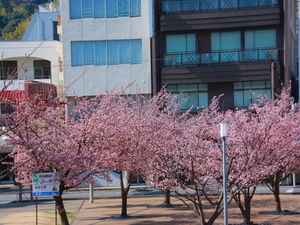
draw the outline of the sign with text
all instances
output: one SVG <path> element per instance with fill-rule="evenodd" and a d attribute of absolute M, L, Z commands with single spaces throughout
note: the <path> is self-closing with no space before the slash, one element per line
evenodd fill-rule
<path fill-rule="evenodd" d="M 58 196 L 59 194 L 59 187 L 60 183 L 59 179 L 59 175 L 57 172 L 54 172 L 50 173 L 34 173 L 32 179 L 33 191 L 33 195 L 34 197 L 43 196 Z"/>

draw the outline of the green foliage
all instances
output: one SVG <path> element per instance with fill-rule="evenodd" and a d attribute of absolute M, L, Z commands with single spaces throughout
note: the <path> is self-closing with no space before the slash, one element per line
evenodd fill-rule
<path fill-rule="evenodd" d="M 26 30 L 30 22 L 29 20 L 24 20 L 26 21 L 22 21 L 19 23 L 17 25 L 14 29 L 13 31 L 8 32 L 4 32 L 4 30 L 3 29 L 3 34 L 2 36 L 3 40 L 18 40 L 22 39 L 22 37 Z"/>
<path fill-rule="evenodd" d="M 50 0 L 0 0 L 0 38 L 2 40 L 20 40 L 22 37 L 29 23 L 28 21 L 37 10 L 38 9 L 38 5 L 48 3 Z M 58 0 L 52 2 L 58 4 Z M 24 30 L 24 26 L 26 26 L 25 28 Z"/>

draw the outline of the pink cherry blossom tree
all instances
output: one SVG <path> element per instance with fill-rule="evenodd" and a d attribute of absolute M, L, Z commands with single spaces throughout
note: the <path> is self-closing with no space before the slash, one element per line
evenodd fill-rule
<path fill-rule="evenodd" d="M 196 213 L 199 219 L 201 224 L 213 224 L 216 219 L 223 211 L 223 193 L 218 191 L 222 186 L 222 154 L 218 145 L 220 143 L 219 130 L 219 122 L 223 120 L 223 115 L 218 112 L 218 99 L 214 99 L 210 107 L 204 110 L 196 115 L 192 115 L 188 112 L 183 114 L 175 107 L 171 105 L 166 106 L 166 102 L 170 102 L 168 98 L 164 101 L 157 101 L 161 104 L 156 113 L 156 116 L 151 119 L 152 130 L 148 140 L 150 144 L 148 148 L 149 154 L 153 157 L 149 157 L 147 163 L 149 165 L 147 177 L 149 182 L 155 187 L 165 191 L 170 189 L 174 192 L 173 196 L 180 199 L 183 203 Z M 210 204 L 214 207 L 214 211 L 210 214 L 206 213 L 204 201 Z M 228 162 L 228 170 L 231 170 L 232 165 L 231 158 Z M 229 198 L 229 202 L 237 192 L 235 189 Z"/>
<path fill-rule="evenodd" d="M 140 174 L 141 169 L 144 165 L 143 154 L 145 146 L 143 144 L 141 129 L 142 120 L 145 120 L 142 101 L 146 101 L 141 95 L 137 94 L 129 97 L 125 92 L 120 92 L 116 93 L 112 91 L 89 100 L 81 99 L 74 111 L 75 114 L 80 115 L 80 120 L 85 123 L 90 124 L 94 124 L 94 128 L 91 132 L 94 140 L 94 144 L 91 150 L 90 150 L 96 159 L 95 166 L 99 165 L 103 169 L 102 162 L 103 158 L 107 162 L 105 169 L 119 175 L 120 180 L 122 204 L 121 217 L 127 217 L 127 197 L 132 183 Z"/>
<path fill-rule="evenodd" d="M 79 121 L 73 120 L 75 118 L 65 119 L 64 105 L 60 105 L 58 100 L 51 102 L 51 105 L 38 102 L 34 101 L 23 101 L 15 108 L 16 112 L 11 115 L 7 115 L 6 122 L 6 126 L 9 131 L 7 134 L 10 139 L 8 143 L 10 146 L 14 146 L 12 154 L 14 161 L 13 170 L 16 170 L 17 181 L 27 185 L 31 184 L 33 173 L 48 172 L 59 172 L 60 184 L 59 190 L 60 192 L 59 196 L 53 196 L 59 212 L 62 224 L 67 225 L 69 224 L 62 198 L 62 195 L 64 191 L 87 182 L 93 182 L 90 175 L 92 174 L 97 177 L 105 177 L 104 171 L 94 166 L 94 160 L 89 151 L 92 145 L 92 137 L 88 134 L 89 127 L 85 127 L 86 124 Z M 14 125 L 18 122 L 17 126 Z"/>
<path fill-rule="evenodd" d="M 234 196 L 234 199 L 241 211 L 244 219 L 244 224 L 251 224 L 251 201 L 256 189 L 256 185 L 265 182 L 267 178 L 271 181 L 271 186 L 268 184 L 274 194 L 277 205 L 276 209 L 281 211 L 279 195 L 279 183 L 283 179 L 290 175 L 294 168 L 300 168 L 296 161 L 299 157 L 299 143 L 295 140 L 299 133 L 298 129 L 299 125 L 299 110 L 291 110 L 289 92 L 284 90 L 281 95 L 277 96 L 277 100 L 271 101 L 263 96 L 258 96 L 258 103 L 250 106 L 248 110 L 227 111 L 225 115 L 226 119 L 230 124 L 230 134 L 227 140 L 232 143 L 242 143 L 242 145 L 234 145 L 229 153 L 229 157 L 233 157 L 235 160 L 234 166 L 239 173 L 233 173 L 229 176 L 239 176 L 233 179 L 240 179 L 240 182 L 236 182 L 233 188 L 241 188 L 241 192 Z M 276 177 L 278 173 L 283 175 L 279 181 Z"/>

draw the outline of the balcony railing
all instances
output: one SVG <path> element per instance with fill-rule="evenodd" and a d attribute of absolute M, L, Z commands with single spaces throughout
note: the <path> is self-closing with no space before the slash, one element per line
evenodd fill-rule
<path fill-rule="evenodd" d="M 209 53 L 181 52 L 183 53 L 166 53 L 164 56 L 164 66 L 168 67 L 185 66 L 211 65 L 223 65 L 241 63 L 249 63 L 262 62 L 272 60 L 278 60 L 278 48 L 271 48 L 273 49 L 267 48 L 269 49 L 255 49 L 240 51 L 216 51 Z"/>
<path fill-rule="evenodd" d="M 278 0 L 162 0 L 162 7 L 163 13 L 167 14 L 180 13 L 188 13 L 199 12 L 216 11 L 236 10 L 243 9 L 259 8 L 270 7 L 274 7 L 278 5 Z"/>

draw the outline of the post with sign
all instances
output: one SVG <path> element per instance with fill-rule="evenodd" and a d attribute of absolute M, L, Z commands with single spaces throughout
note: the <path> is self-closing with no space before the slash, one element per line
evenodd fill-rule
<path fill-rule="evenodd" d="M 58 196 L 59 194 L 59 187 L 60 183 L 59 178 L 59 174 L 56 172 L 52 172 L 54 173 L 35 173 L 34 172 L 32 182 L 33 180 L 33 195 L 34 197 L 53 196 Z"/>
<path fill-rule="evenodd" d="M 38 224 L 38 218 L 37 201 L 37 197 L 55 196 L 59 196 L 59 188 L 60 182 L 59 177 L 59 173 L 55 172 L 51 172 L 53 173 L 33 173 L 32 182 L 32 192 L 34 197 L 36 197 L 36 224 Z M 55 210 L 55 215 L 56 213 L 56 208 Z"/>

